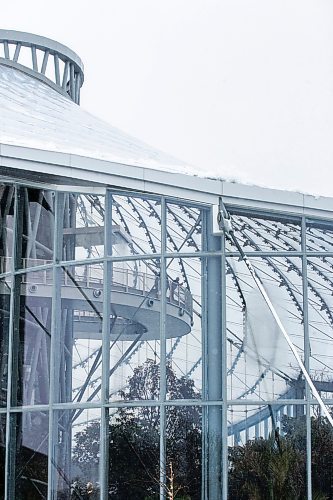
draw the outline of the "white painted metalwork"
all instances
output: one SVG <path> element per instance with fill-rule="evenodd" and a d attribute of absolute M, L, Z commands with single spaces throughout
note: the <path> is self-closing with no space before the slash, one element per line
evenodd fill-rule
<path fill-rule="evenodd" d="M 172 408 L 200 411 L 202 440 L 201 498 L 228 498 L 228 446 L 237 446 L 249 440 L 266 439 L 281 426 L 285 417 L 306 423 L 308 500 L 311 500 L 311 415 L 321 408 L 313 398 L 306 379 L 327 405 L 333 405 L 333 356 L 330 350 L 333 325 L 333 200 L 191 176 L 194 170 L 94 118 L 41 78 L 42 69 L 38 62 L 39 41 L 7 34 L 2 37 L 6 61 L 0 61 L 0 105 L 2 116 L 0 131 L 0 317 L 2 326 L 0 404 L 0 431 L 5 431 L 1 415 L 6 419 L 6 500 L 11 500 L 28 479 L 39 488 L 47 488 L 47 499 L 57 498 L 58 490 L 67 497 L 73 485 L 72 451 L 80 429 L 96 421 L 100 422 L 98 452 L 94 458 L 101 463 L 94 471 L 95 488 L 100 487 L 100 498 L 107 498 L 109 486 L 105 466 L 109 458 L 109 425 L 116 411 L 158 410 L 159 473 L 154 484 L 161 499 L 167 498 L 168 415 Z M 124 398 L 130 379 L 147 361 L 155 363 L 159 389 L 152 397 Z M 239 260 L 244 251 L 276 314 L 292 342 L 275 344 L 271 319 L 244 263 Z M 39 479 L 22 473 L 15 461 L 16 449 L 30 450 L 32 461 L 38 452 L 48 460 L 48 477 Z M 231 214 L 239 248 L 224 239 L 211 214 L 221 194 Z M 192 394 L 172 396 L 167 375 L 170 366 L 178 380 L 188 381 L 194 389 Z M 48 50 L 70 59 L 82 69 L 74 55 L 45 42 L 44 59 Z M 26 42 L 32 67 L 23 71 L 17 65 L 22 54 Z M 294 345 L 308 376 L 303 376 L 287 345 Z M 55 63 L 55 85 L 62 81 L 59 61 Z"/>
<path fill-rule="evenodd" d="M 44 37 L 23 32 L 8 30 L 0 30 L 0 65 L 15 69 L 41 81 L 56 90 L 63 95 L 70 98 L 78 105 L 80 101 L 80 89 L 84 81 L 83 64 L 79 57 L 71 50 L 59 43 Z"/>

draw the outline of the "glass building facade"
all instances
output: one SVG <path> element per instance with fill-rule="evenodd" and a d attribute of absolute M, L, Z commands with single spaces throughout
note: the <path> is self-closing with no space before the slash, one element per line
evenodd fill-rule
<path fill-rule="evenodd" d="M 123 167 L 127 188 L 112 171 L 104 173 L 104 183 L 95 171 L 92 183 L 73 171 L 73 165 L 60 165 L 43 150 L 38 158 L 44 165 L 31 170 L 31 151 L 12 164 L 9 152 L 2 147 L 3 174 L 0 190 L 0 381 L 0 498 L 13 499 L 211 499 L 290 499 L 333 498 L 333 434 L 298 365 L 236 247 L 217 226 L 213 207 L 219 204 L 218 181 L 189 178 L 190 187 L 180 187 L 179 181 L 187 178 L 156 171 L 145 184 L 132 181 L 137 170 Z M 231 217 L 236 239 L 246 253 L 325 403 L 332 406 L 333 374 L 333 204 L 329 199 L 324 207 L 315 208 L 291 193 L 283 203 L 283 194 L 249 187 L 233 185 L 223 198 Z M 78 103 L 78 90 L 73 69 L 73 82 L 68 85 Z M 95 163 L 85 158 L 80 168 L 90 163 L 93 172 Z"/>

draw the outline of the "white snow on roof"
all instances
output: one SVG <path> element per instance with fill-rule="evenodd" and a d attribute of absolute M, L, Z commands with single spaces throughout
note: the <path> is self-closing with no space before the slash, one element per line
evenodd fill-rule
<path fill-rule="evenodd" d="M 185 163 L 155 149 L 115 128 L 86 111 L 42 82 L 30 76 L 15 69 L 0 65 L 0 108 L 1 112 L 0 131 L 0 143 L 58 152 L 69 153 L 123 164 L 183 173 L 193 173 L 193 169 Z"/>
<path fill-rule="evenodd" d="M 331 183 L 324 181 L 314 183 L 309 173 L 303 172 L 302 178 L 283 175 L 284 169 L 280 168 L 280 175 L 268 170 L 259 174 L 255 171 L 241 171 L 237 168 L 221 166 L 221 169 L 211 169 L 205 165 L 201 168 L 195 167 L 155 149 L 101 120 L 74 103 L 44 83 L 16 69 L 0 65 L 0 143 L 44 150 L 78 155 L 122 164 L 154 169 L 162 171 L 182 173 L 208 178 L 219 179 L 237 183 L 311 194 L 318 196 L 332 196 Z"/>

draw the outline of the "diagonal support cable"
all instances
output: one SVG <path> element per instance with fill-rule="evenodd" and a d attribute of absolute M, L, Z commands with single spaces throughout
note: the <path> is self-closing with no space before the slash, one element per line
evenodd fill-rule
<path fill-rule="evenodd" d="M 276 323 L 288 344 L 313 394 L 332 427 L 333 427 L 333 419 L 328 409 L 319 394 L 314 384 L 299 355 L 295 346 L 291 340 L 280 319 L 264 287 L 251 263 L 243 250 L 235 236 L 232 224 L 232 220 L 223 203 L 222 198 L 219 201 L 218 222 L 220 227 L 224 232 L 227 238 L 233 242 L 239 252 L 242 259 L 249 271 L 253 279 L 266 303 L 276 322 Z"/>

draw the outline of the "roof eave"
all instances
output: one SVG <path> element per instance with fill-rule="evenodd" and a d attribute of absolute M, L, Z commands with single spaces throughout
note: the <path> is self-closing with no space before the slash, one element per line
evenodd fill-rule
<path fill-rule="evenodd" d="M 333 198 L 310 196 L 312 195 L 242 184 L 221 179 L 211 179 L 179 173 L 157 170 L 143 166 L 136 166 L 70 154 L 0 143 L 0 167 L 7 172 L 13 171 L 21 172 L 25 180 L 29 180 L 29 172 L 33 172 L 35 177 L 39 175 L 46 179 L 50 176 L 54 185 L 63 189 L 65 184 L 88 189 L 89 184 L 92 190 L 103 190 L 109 186 L 123 190 L 166 195 L 175 198 L 185 199 L 206 204 L 216 204 L 219 196 L 223 196 L 226 203 L 241 207 L 249 207 L 261 210 L 271 210 L 302 215 L 322 217 L 333 217 Z M 54 181 L 59 178 L 59 182 Z"/>

